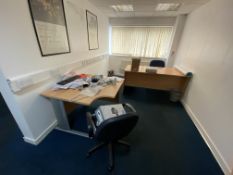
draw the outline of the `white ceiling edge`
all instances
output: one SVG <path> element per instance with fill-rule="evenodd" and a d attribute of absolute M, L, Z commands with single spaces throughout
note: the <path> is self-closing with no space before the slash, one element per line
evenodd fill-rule
<path fill-rule="evenodd" d="M 136 17 L 175 17 L 181 15 L 189 14 L 190 13 L 201 6 L 205 4 L 211 0 L 116 0 L 118 1 L 112 0 L 88 0 L 108 17 L 111 18 L 115 18 Z M 156 4 L 163 2 L 178 2 L 182 3 L 181 7 L 176 11 L 155 11 Z M 125 4 L 127 3 L 131 3 L 135 7 L 133 12 L 117 12 L 113 10 L 110 6 L 112 5 L 121 4 Z"/>

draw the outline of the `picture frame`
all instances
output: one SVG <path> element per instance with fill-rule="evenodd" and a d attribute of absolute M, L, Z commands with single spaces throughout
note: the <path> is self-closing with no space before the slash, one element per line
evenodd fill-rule
<path fill-rule="evenodd" d="M 63 0 L 53 0 L 49 1 L 45 0 L 28 0 L 29 7 L 33 25 L 35 32 L 40 51 L 40 52 L 43 57 L 45 56 L 49 56 L 61 54 L 70 53 L 71 52 L 66 20 L 65 13 L 64 4 Z"/>
<path fill-rule="evenodd" d="M 87 26 L 88 40 L 88 44 L 89 50 L 94 50 L 99 49 L 98 32 L 98 21 L 97 16 L 88 10 L 86 10 L 86 14 Z"/>

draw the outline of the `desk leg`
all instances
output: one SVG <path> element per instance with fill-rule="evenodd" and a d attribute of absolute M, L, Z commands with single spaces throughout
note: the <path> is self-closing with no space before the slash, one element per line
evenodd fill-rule
<path fill-rule="evenodd" d="M 61 101 L 52 99 L 52 102 L 55 112 L 58 122 L 58 127 L 65 130 L 70 130 L 70 127 L 69 122 L 67 117 L 66 112 L 64 108 L 63 102 Z"/>
<path fill-rule="evenodd" d="M 116 96 L 114 100 L 118 103 L 120 103 L 120 91 L 121 91 L 120 89 Z"/>
<path fill-rule="evenodd" d="M 66 132 L 72 134 L 78 135 L 83 137 L 87 137 L 88 139 L 88 134 L 84 132 L 80 131 L 76 131 L 71 129 L 69 123 L 67 116 L 66 111 L 64 107 L 64 103 L 61 101 L 52 99 L 52 101 L 51 99 L 53 105 L 56 116 L 58 121 L 58 125 L 57 129 L 61 131 Z"/>

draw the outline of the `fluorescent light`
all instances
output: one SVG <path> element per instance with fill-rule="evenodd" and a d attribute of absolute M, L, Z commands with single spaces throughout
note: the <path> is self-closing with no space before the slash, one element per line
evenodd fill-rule
<path fill-rule="evenodd" d="M 112 8 L 117 12 L 130 12 L 134 11 L 133 6 L 134 5 L 112 5 L 111 8 Z"/>
<path fill-rule="evenodd" d="M 160 3 L 156 6 L 155 10 L 158 11 L 177 11 L 181 4 L 182 3 Z"/>

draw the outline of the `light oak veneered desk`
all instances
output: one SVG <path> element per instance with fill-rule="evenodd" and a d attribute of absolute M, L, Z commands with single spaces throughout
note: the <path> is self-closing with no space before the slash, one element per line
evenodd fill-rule
<path fill-rule="evenodd" d="M 66 89 L 54 90 L 50 89 L 45 91 L 40 94 L 45 97 L 59 100 L 73 103 L 82 105 L 89 106 L 95 101 L 99 99 L 106 98 L 111 99 L 115 99 L 123 83 L 123 81 L 119 82 L 117 82 L 116 85 L 109 85 L 105 87 L 96 95 L 92 97 L 83 96 L 81 95 L 80 94 L 81 91 L 77 89 Z"/>
<path fill-rule="evenodd" d="M 186 76 L 186 75 L 176 68 L 170 67 L 158 68 L 157 72 L 155 73 L 150 73 L 146 72 L 146 68 L 149 68 L 146 66 L 140 66 L 138 72 L 135 72 L 131 71 L 131 65 L 128 65 L 125 69 L 125 79 L 124 86 L 140 87 L 145 88 L 161 90 L 170 91 L 177 91 L 181 93 L 182 96 L 184 93 L 189 81 L 191 77 Z"/>
<path fill-rule="evenodd" d="M 116 85 L 110 85 L 106 86 L 96 95 L 92 97 L 89 97 L 80 95 L 81 90 L 73 89 L 64 89 L 54 90 L 50 89 L 45 91 L 41 93 L 42 96 L 50 99 L 53 105 L 56 115 L 58 122 L 58 128 L 64 131 L 75 134 L 87 137 L 87 134 L 83 132 L 71 130 L 67 116 L 67 114 L 74 110 L 77 106 L 78 105 L 90 106 L 92 103 L 99 99 L 104 99 L 118 102 L 118 98 L 119 92 L 124 82 L 124 80 L 121 81 L 116 83 Z"/>

